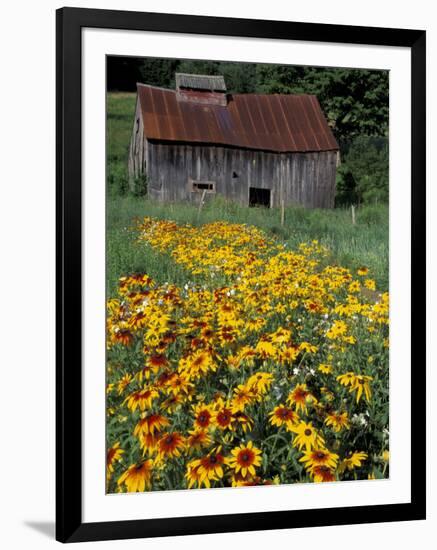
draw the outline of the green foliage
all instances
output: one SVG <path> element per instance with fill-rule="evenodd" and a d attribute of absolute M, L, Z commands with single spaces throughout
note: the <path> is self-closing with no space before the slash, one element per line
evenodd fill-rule
<path fill-rule="evenodd" d="M 337 188 L 336 205 L 387 202 L 389 191 L 389 178 L 388 169 L 389 163 L 388 140 L 383 138 L 360 136 L 351 143 L 344 159 L 343 165 L 339 169 L 337 175 Z"/>
<path fill-rule="evenodd" d="M 139 71 L 142 79 L 141 81 L 150 85 L 169 88 L 174 88 L 175 80 L 174 75 L 180 65 L 180 61 L 175 59 L 170 59 L 148 58 L 143 60 L 139 67 Z"/>
<path fill-rule="evenodd" d="M 370 138 L 361 136 L 355 139 L 345 159 L 355 181 L 359 202 L 375 202 L 388 200 L 388 153 L 389 155 L 387 139 L 381 138 Z"/>
<path fill-rule="evenodd" d="M 134 196 L 139 197 L 143 197 L 147 195 L 147 178 L 145 175 L 141 175 L 137 177 L 131 182 L 130 183 L 130 190 Z"/>
<path fill-rule="evenodd" d="M 109 196 L 123 196 L 127 194 L 129 190 L 129 184 L 128 180 L 127 167 L 120 162 L 109 161 L 107 165 L 107 188 Z"/>
<path fill-rule="evenodd" d="M 344 162 L 337 168 L 336 177 L 336 188 L 335 205 L 336 207 L 343 206 L 348 206 L 354 204 L 358 204 L 358 196 L 355 179 L 353 177 L 349 167 Z"/>

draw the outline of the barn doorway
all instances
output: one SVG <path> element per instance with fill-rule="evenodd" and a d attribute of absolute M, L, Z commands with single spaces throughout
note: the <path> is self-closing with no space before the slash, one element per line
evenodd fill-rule
<path fill-rule="evenodd" d="M 270 208 L 270 193 L 271 193 L 270 189 L 257 188 L 253 187 L 249 187 L 249 206 L 261 206 L 265 207 Z"/>

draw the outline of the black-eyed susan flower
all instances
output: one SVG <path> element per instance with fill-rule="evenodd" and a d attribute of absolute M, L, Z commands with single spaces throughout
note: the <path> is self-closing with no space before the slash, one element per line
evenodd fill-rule
<path fill-rule="evenodd" d="M 251 431 L 253 428 L 254 424 L 254 420 L 248 415 L 242 412 L 237 412 L 233 414 L 236 421 L 245 433 Z"/>
<path fill-rule="evenodd" d="M 282 364 L 290 364 L 296 361 L 297 357 L 298 357 L 300 352 L 298 347 L 290 344 L 291 345 L 287 345 L 284 349 L 280 350 L 278 357 L 278 361 Z"/>
<path fill-rule="evenodd" d="M 150 491 L 151 485 L 151 481 L 153 470 L 153 461 L 149 459 L 136 464 L 132 464 L 119 478 L 117 482 L 119 487 L 125 485 L 127 492 L 144 492 L 146 488 Z"/>
<path fill-rule="evenodd" d="M 350 429 L 350 422 L 347 411 L 343 412 L 336 412 L 328 413 L 324 421 L 326 425 L 331 427 L 335 433 L 339 433 L 343 429 Z"/>
<path fill-rule="evenodd" d="M 348 288 L 348 291 L 351 293 L 356 293 L 360 291 L 361 290 L 361 286 L 359 282 L 360 281 L 354 281 L 352 282 L 351 282 Z"/>
<path fill-rule="evenodd" d="M 192 395 L 194 392 L 194 385 L 189 379 L 184 376 L 180 375 L 176 375 L 169 380 L 168 391 L 172 393 L 173 395 L 177 395 L 182 394 L 182 396 L 187 397 L 190 401 Z"/>
<path fill-rule="evenodd" d="M 335 320 L 333 324 L 329 329 L 326 334 L 327 338 L 334 340 L 346 336 L 347 332 L 347 324 L 343 321 L 339 320 Z"/>
<path fill-rule="evenodd" d="M 170 425 L 168 418 L 160 414 L 156 413 L 150 413 L 140 418 L 134 429 L 134 435 L 140 438 L 144 436 L 149 434 L 154 435 L 159 432 L 164 428 Z"/>
<path fill-rule="evenodd" d="M 157 444 L 158 458 L 161 463 L 164 459 L 169 459 L 176 458 L 181 456 L 181 452 L 185 449 L 185 439 L 183 435 L 178 432 L 170 432 L 168 433 L 163 433 L 159 439 Z"/>
<path fill-rule="evenodd" d="M 323 364 L 319 364 L 318 369 L 321 373 L 326 374 L 331 374 L 333 371 L 332 365 L 321 363 Z"/>
<path fill-rule="evenodd" d="M 118 381 L 117 386 L 117 390 L 119 395 L 121 395 L 132 380 L 132 375 L 131 375 L 127 373 L 123 375 L 123 377 Z"/>
<path fill-rule="evenodd" d="M 372 279 L 367 279 L 364 281 L 364 285 L 368 290 L 375 291 L 376 289 L 376 284 L 374 280 Z"/>
<path fill-rule="evenodd" d="M 260 397 L 266 393 L 269 389 L 273 381 L 273 374 L 266 372 L 258 372 L 249 377 L 245 385 L 253 392 L 255 396 Z"/>
<path fill-rule="evenodd" d="M 232 475 L 231 480 L 232 487 L 244 487 L 253 486 L 268 485 L 272 485 L 274 482 L 268 479 L 264 479 L 259 476 L 252 476 L 248 475 L 245 477 L 242 476 L 241 472 L 237 473 L 235 471 Z"/>
<path fill-rule="evenodd" d="M 107 469 L 107 478 L 109 478 L 111 474 L 114 470 L 114 464 L 122 460 L 122 456 L 125 451 L 120 447 L 120 443 L 118 440 L 114 445 L 107 450 L 107 459 L 106 463 Z"/>
<path fill-rule="evenodd" d="M 192 461 L 188 464 L 190 475 L 196 478 L 196 482 L 198 483 L 199 487 L 203 485 L 206 487 L 211 487 L 211 481 L 217 481 L 222 478 L 224 474 L 223 467 L 225 463 L 225 458 L 218 449 L 210 452 L 210 453 L 203 457 Z"/>
<path fill-rule="evenodd" d="M 244 479 L 248 474 L 255 477 L 256 473 L 255 468 L 261 465 L 261 450 L 254 446 L 251 440 L 246 445 L 242 444 L 231 451 L 232 456 L 226 459 L 226 462 L 237 474 L 241 472 L 241 475 Z"/>
<path fill-rule="evenodd" d="M 276 347 L 270 341 L 266 340 L 260 340 L 257 345 L 256 344 L 255 350 L 259 357 L 263 359 L 269 358 L 273 358 L 277 355 L 278 351 Z"/>
<path fill-rule="evenodd" d="M 197 403 L 193 408 L 194 418 L 194 428 L 204 429 L 208 428 L 212 422 L 214 411 L 212 404 Z"/>
<path fill-rule="evenodd" d="M 188 452 L 195 452 L 208 447 L 212 444 L 212 440 L 207 430 L 201 429 L 196 429 L 188 432 L 188 435 L 186 440 Z"/>
<path fill-rule="evenodd" d="M 198 460 L 191 462 L 187 464 L 187 470 L 186 468 L 185 478 L 187 482 L 187 488 L 192 489 L 196 484 L 199 488 L 201 487 L 200 476 L 199 470 L 200 464 Z M 208 477 L 205 481 L 205 486 L 209 488 L 211 485 Z M 193 463 L 194 462 L 197 464 L 193 465 Z"/>
<path fill-rule="evenodd" d="M 256 398 L 252 389 L 243 384 L 239 384 L 234 390 L 234 394 L 232 400 L 232 412 L 235 413 L 239 412 L 243 412 L 246 406 L 254 402 Z"/>
<path fill-rule="evenodd" d="M 308 353 L 314 354 L 318 351 L 318 347 L 315 345 L 304 341 L 299 344 L 299 350 Z"/>
<path fill-rule="evenodd" d="M 181 359 L 179 363 L 179 372 L 184 374 L 188 380 L 198 379 L 206 375 L 210 371 L 215 371 L 217 367 L 212 358 L 211 354 L 204 350 L 198 350 L 191 355 L 190 355 Z"/>
<path fill-rule="evenodd" d="M 306 423 L 302 420 L 299 424 L 291 426 L 291 431 L 296 434 L 293 440 L 293 446 L 297 447 L 300 451 L 303 447 L 307 451 L 311 450 L 318 447 L 323 447 L 324 443 L 324 439 L 323 438 L 314 427 L 311 422 Z"/>
<path fill-rule="evenodd" d="M 371 394 L 370 382 L 374 379 L 370 376 L 364 375 L 357 375 L 352 372 L 348 372 L 344 374 L 337 377 L 337 379 L 341 385 L 348 386 L 350 393 L 356 392 L 356 402 L 358 403 L 364 392 L 367 401 L 370 401 Z"/>
<path fill-rule="evenodd" d="M 355 381 L 355 377 L 356 377 L 355 373 L 351 372 L 348 372 L 343 374 L 336 377 L 336 380 L 342 385 L 348 387 L 346 386 L 351 386 Z"/>
<path fill-rule="evenodd" d="M 155 454 L 156 448 L 161 435 L 159 431 L 154 434 L 144 434 L 139 437 L 140 448 L 142 448 L 143 456 L 147 454 L 151 455 Z"/>
<path fill-rule="evenodd" d="M 120 344 L 124 346 L 132 346 L 134 339 L 133 333 L 128 328 L 116 327 L 118 329 L 113 331 L 112 336 L 112 342 Z"/>
<path fill-rule="evenodd" d="M 361 467 L 362 464 L 368 457 L 367 453 L 363 452 L 353 452 L 347 457 L 342 460 L 339 466 L 339 472 L 341 473 L 346 470 L 352 470 Z"/>
<path fill-rule="evenodd" d="M 308 389 L 306 384 L 304 383 L 302 384 L 297 384 L 293 390 L 289 394 L 287 398 L 287 404 L 295 406 L 297 412 L 301 411 L 306 415 L 308 411 L 307 408 L 308 404 L 317 402 L 315 398 Z"/>
<path fill-rule="evenodd" d="M 133 413 L 138 408 L 143 412 L 146 408 L 150 409 L 154 400 L 159 396 L 159 394 L 155 387 L 147 386 L 142 389 L 134 392 L 127 396 L 123 403 L 128 405 L 127 406 Z"/>
<path fill-rule="evenodd" d="M 152 368 L 153 369 L 159 370 L 161 368 L 166 367 L 170 364 L 165 354 L 160 353 L 156 353 L 156 354 L 149 355 L 151 356 L 146 360 L 146 364 Z"/>
<path fill-rule="evenodd" d="M 308 450 L 304 452 L 303 456 L 298 460 L 304 463 L 306 470 L 310 472 L 316 467 L 324 466 L 335 470 L 339 457 L 337 454 L 333 453 L 328 450 L 324 448 L 314 448 L 308 451 Z"/>
<path fill-rule="evenodd" d="M 371 397 L 371 392 L 370 383 L 373 379 L 373 377 L 365 375 L 357 375 L 352 385 L 351 386 L 349 391 L 352 392 L 356 391 L 356 402 L 358 403 L 364 392 L 364 394 L 367 401 L 370 401 Z"/>
<path fill-rule="evenodd" d="M 234 429 L 235 418 L 232 412 L 232 405 L 229 400 L 225 401 L 220 397 L 215 403 L 213 417 L 212 421 L 215 426 L 221 430 L 229 429 L 230 430 Z"/>
<path fill-rule="evenodd" d="M 333 470 L 327 466 L 323 465 L 319 465 L 321 466 L 316 466 L 311 470 L 310 475 L 316 483 L 325 482 L 332 482 L 336 480 L 335 474 Z"/>
<path fill-rule="evenodd" d="M 270 419 L 270 423 L 274 426 L 280 427 L 284 426 L 291 431 L 292 426 L 296 424 L 299 420 L 298 414 L 290 408 L 285 406 L 281 404 L 277 406 L 269 413 Z"/>

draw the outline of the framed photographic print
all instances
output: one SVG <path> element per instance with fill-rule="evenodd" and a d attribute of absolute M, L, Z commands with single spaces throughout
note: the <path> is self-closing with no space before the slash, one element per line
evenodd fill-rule
<path fill-rule="evenodd" d="M 425 519 L 425 31 L 64 8 L 57 11 L 57 539 L 64 542 Z"/>

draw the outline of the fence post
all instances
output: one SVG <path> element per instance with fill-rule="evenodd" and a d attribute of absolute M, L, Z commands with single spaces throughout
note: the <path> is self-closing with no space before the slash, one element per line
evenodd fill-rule
<path fill-rule="evenodd" d="M 352 222 L 353 226 L 354 225 L 356 224 L 355 211 L 355 206 L 353 205 L 351 205 Z"/>
<path fill-rule="evenodd" d="M 206 188 L 202 193 L 199 204 L 198 212 L 197 216 L 198 220 L 200 219 L 201 211 L 203 206 L 206 193 Z"/>

